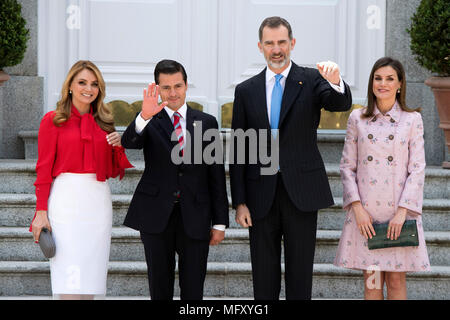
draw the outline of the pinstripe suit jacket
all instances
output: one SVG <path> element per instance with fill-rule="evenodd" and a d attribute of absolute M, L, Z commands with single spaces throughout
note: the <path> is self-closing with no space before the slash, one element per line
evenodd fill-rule
<path fill-rule="evenodd" d="M 317 129 L 320 121 L 321 109 L 324 108 L 329 111 L 348 111 L 351 107 L 352 101 L 350 87 L 345 83 L 345 93 L 341 94 L 334 90 L 316 69 L 301 67 L 293 63 L 287 78 L 283 95 L 279 124 L 279 163 L 284 184 L 292 202 L 300 211 L 314 211 L 330 206 L 334 203 L 323 161 L 317 146 Z M 233 207 L 242 204 L 246 204 L 250 211 L 252 219 L 260 219 L 268 213 L 274 200 L 277 179 L 277 175 L 261 175 L 261 169 L 262 165 L 258 155 L 257 164 L 249 164 L 249 147 L 247 142 L 246 147 L 246 160 L 245 164 L 236 163 L 236 156 L 234 164 L 230 164 L 230 178 Z M 266 129 L 270 131 L 269 117 L 267 112 L 265 76 L 266 68 L 261 73 L 241 83 L 236 87 L 232 121 L 232 129 Z M 259 151 L 259 137 L 257 141 L 258 147 Z"/>

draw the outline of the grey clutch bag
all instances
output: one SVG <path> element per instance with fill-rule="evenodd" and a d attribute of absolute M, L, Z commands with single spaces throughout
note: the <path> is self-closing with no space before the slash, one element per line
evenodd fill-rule
<path fill-rule="evenodd" d="M 41 249 L 43 253 L 46 258 L 51 258 L 55 255 L 56 251 L 56 248 L 54 240 L 51 233 L 48 229 L 44 228 L 43 228 L 40 234 L 39 243 Z"/>

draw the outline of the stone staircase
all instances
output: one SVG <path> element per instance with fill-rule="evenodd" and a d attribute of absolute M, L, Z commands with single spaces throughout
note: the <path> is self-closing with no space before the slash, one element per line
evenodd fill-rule
<path fill-rule="evenodd" d="M 31 151 L 25 160 L 0 160 L 0 299 L 7 299 L 12 297 L 25 298 L 48 298 L 51 294 L 48 259 L 47 261 L 27 230 L 34 213 L 35 201 L 33 184 L 35 180 L 35 162 Z M 342 147 L 343 137 L 321 135 L 319 143 L 326 167 L 332 191 L 335 198 L 335 205 L 319 212 L 316 252 L 315 257 L 313 285 L 313 299 L 363 299 L 363 281 L 361 272 L 336 267 L 332 265 L 344 220 L 345 214 L 342 210 L 342 189 L 339 172 L 338 161 Z M 425 273 L 420 272 L 407 275 L 408 298 L 413 299 L 450 299 L 450 170 L 445 170 L 438 167 L 427 167 L 424 199 L 423 220 L 427 245 L 433 271 Z M 107 288 L 107 296 L 112 299 L 121 298 L 149 298 L 149 293 L 143 247 L 139 237 L 139 233 L 122 225 L 132 195 L 144 168 L 143 160 L 131 160 L 136 167 L 128 170 L 123 180 L 114 179 L 109 181 L 113 198 L 114 213 L 112 239 Z M 205 297 L 209 299 L 229 298 L 234 299 L 252 299 L 253 293 L 252 284 L 248 230 L 239 227 L 234 220 L 234 210 L 230 209 L 230 227 L 226 232 L 226 239 L 218 246 L 210 248 L 207 276 L 205 286 Z M 24 133 L 23 138 L 29 137 L 34 141 L 35 133 Z M 140 159 L 140 154 L 131 152 L 130 159 Z M 174 295 L 179 295 L 177 283 Z M 284 296 L 284 283 L 282 283 L 282 296 Z M 32 142 L 28 148 L 34 150 Z"/>

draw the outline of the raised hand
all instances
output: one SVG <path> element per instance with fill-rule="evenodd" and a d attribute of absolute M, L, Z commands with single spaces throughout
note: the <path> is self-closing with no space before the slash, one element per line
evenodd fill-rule
<path fill-rule="evenodd" d="M 160 104 L 158 104 L 159 86 L 154 83 L 148 85 L 148 89 L 144 89 L 143 96 L 142 112 L 141 115 L 144 120 L 147 120 L 151 118 L 156 114 L 160 112 L 164 107 L 168 105 L 168 102 L 163 102 Z"/>
<path fill-rule="evenodd" d="M 317 63 L 317 66 L 318 70 L 324 79 L 336 85 L 339 85 L 340 81 L 340 75 L 339 66 L 335 63 L 331 61 L 324 61 L 326 62 L 321 62 Z"/>

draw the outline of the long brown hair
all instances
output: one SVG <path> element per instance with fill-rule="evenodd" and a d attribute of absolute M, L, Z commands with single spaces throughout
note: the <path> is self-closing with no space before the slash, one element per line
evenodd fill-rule
<path fill-rule="evenodd" d="M 397 60 L 390 57 L 384 57 L 377 60 L 374 65 L 370 74 L 369 81 L 368 85 L 367 98 L 368 103 L 366 111 L 362 115 L 362 117 L 365 118 L 373 116 L 375 107 L 376 97 L 373 91 L 373 87 L 374 73 L 379 69 L 383 67 L 390 66 L 396 71 L 398 78 L 401 83 L 400 94 L 398 91 L 396 94 L 396 99 L 400 107 L 404 111 L 409 112 L 413 112 L 415 111 L 420 112 L 421 108 L 411 109 L 406 106 L 406 83 L 405 72 L 402 64 Z"/>
<path fill-rule="evenodd" d="M 61 124 L 68 120 L 71 114 L 72 98 L 69 90 L 73 80 L 78 73 L 86 69 L 94 73 L 98 81 L 99 91 L 97 98 L 92 102 L 93 116 L 100 128 L 109 133 L 114 132 L 115 131 L 113 115 L 111 110 L 103 101 L 106 93 L 105 90 L 105 83 L 101 73 L 95 64 L 90 61 L 80 60 L 73 65 L 68 74 L 63 84 L 61 92 L 61 98 L 58 102 L 53 122 L 56 126 L 61 126 Z"/>

